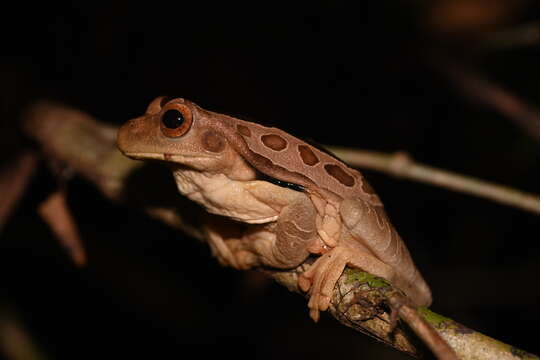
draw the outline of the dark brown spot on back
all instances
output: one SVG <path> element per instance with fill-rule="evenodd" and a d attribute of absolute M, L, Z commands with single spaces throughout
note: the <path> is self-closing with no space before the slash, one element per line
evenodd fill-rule
<path fill-rule="evenodd" d="M 202 144 L 204 148 L 205 149 L 209 151 L 217 153 L 218 152 L 222 152 L 225 147 L 225 139 L 219 134 L 214 131 L 210 130 L 209 130 L 202 134 Z"/>
<path fill-rule="evenodd" d="M 270 169 L 274 166 L 271 160 L 261 155 L 256 153 L 252 153 L 251 155 L 257 163 L 257 167 L 265 167 Z"/>
<path fill-rule="evenodd" d="M 346 186 L 350 187 L 354 186 L 355 182 L 355 179 L 339 166 L 334 164 L 327 164 L 323 166 L 325 167 L 324 168 L 329 175 L 333 177 L 337 180 L 342 184 Z"/>
<path fill-rule="evenodd" d="M 259 154 L 255 153 L 251 153 L 249 162 L 258 170 L 258 179 L 272 183 L 279 186 L 289 188 L 296 191 L 304 191 L 305 187 L 302 185 L 295 182 L 291 182 L 290 180 L 285 180 L 282 176 L 283 173 L 290 174 L 290 172 L 281 167 L 277 165 L 273 164 L 271 160 Z M 298 176 L 303 178 L 303 175 L 297 174 Z M 268 175 L 268 173 L 272 173 L 272 176 Z"/>
<path fill-rule="evenodd" d="M 319 159 L 318 158 L 308 146 L 304 145 L 298 145 L 298 149 L 300 156 L 302 160 L 306 165 L 313 166 L 318 163 L 319 163 Z"/>
<path fill-rule="evenodd" d="M 239 124 L 237 126 L 237 131 L 242 135 L 246 137 L 250 137 L 251 136 L 251 132 L 249 128 L 243 125 Z"/>
<path fill-rule="evenodd" d="M 276 151 L 280 151 L 286 148 L 287 146 L 287 141 L 280 136 L 278 135 L 272 134 L 268 134 L 270 135 L 263 135 L 261 138 L 262 143 L 271 149 Z"/>

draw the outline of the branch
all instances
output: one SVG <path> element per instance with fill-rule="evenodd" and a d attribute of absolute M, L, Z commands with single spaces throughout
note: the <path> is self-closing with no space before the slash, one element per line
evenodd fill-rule
<path fill-rule="evenodd" d="M 82 112 L 49 102 L 40 102 L 31 107 L 24 117 L 23 121 L 27 135 L 35 139 L 42 148 L 45 155 L 69 166 L 77 173 L 96 185 L 106 197 L 113 201 L 137 207 L 158 219 L 178 228 L 199 239 L 204 239 L 198 225 L 197 211 L 201 211 L 189 201 L 179 204 L 182 198 L 167 193 L 162 197 L 154 195 L 160 190 L 177 192 L 175 188 L 151 186 L 156 192 L 140 192 L 140 186 L 156 185 L 161 174 L 169 179 L 171 174 L 157 171 L 148 164 L 131 160 L 121 155 L 115 146 L 114 128 L 104 125 Z M 445 359 L 456 359 L 454 352 L 463 359 L 493 359 L 492 355 L 501 349 L 498 342 L 482 335 L 468 336 L 477 333 L 468 331 L 447 331 L 456 323 L 426 310 L 417 310 L 401 304 L 407 304 L 405 295 L 384 280 L 358 270 L 348 269 L 339 278 L 333 293 L 329 311 L 338 321 L 410 355 L 417 356 L 420 351 L 410 329 L 401 322 L 396 323 L 392 314 L 396 314 L 423 338 L 438 357 Z M 296 269 L 281 271 L 263 270 L 290 290 L 302 294 L 297 287 L 298 275 L 309 268 L 311 258 Z M 468 354 L 476 353 L 471 347 L 483 348 L 481 356 L 472 357 Z M 517 351 L 507 345 L 505 355 L 510 356 Z M 447 340 L 453 350 L 447 347 L 442 338 Z M 145 178 L 145 170 L 151 170 L 150 176 Z M 135 192 L 131 194 L 130 189 L 136 185 Z M 140 197 L 133 202 L 134 194 Z M 528 354 L 530 359 L 540 359 Z M 418 313 L 424 318 L 419 320 Z"/>
<path fill-rule="evenodd" d="M 65 189 L 60 189 L 50 194 L 38 207 L 38 212 L 42 218 L 49 226 L 62 246 L 67 250 L 71 258 L 76 266 L 83 267 L 86 263 L 86 256 L 77 225 L 68 207 L 67 200 L 67 195 Z"/>
<path fill-rule="evenodd" d="M 154 169 L 149 165 L 139 161 L 128 159 L 117 150 L 116 143 L 117 128 L 100 122 L 82 111 L 49 101 L 40 101 L 29 107 L 22 117 L 22 123 L 25 134 L 34 139 L 40 146 L 45 158 L 56 164 L 69 167 L 76 173 L 95 185 L 108 199 L 143 209 L 148 214 L 199 239 L 204 238 L 196 220 L 197 207 L 190 201 L 181 197 L 158 193 L 163 187 L 156 187 L 156 192 L 146 192 L 142 198 L 137 183 L 140 177 L 144 177 L 146 170 L 150 168 L 153 172 L 150 177 L 159 182 L 159 169 Z"/>
<path fill-rule="evenodd" d="M 23 194 L 27 186 L 29 181 L 33 174 L 36 167 L 37 157 L 33 152 L 25 151 L 0 169 L 0 194 L 3 194 L 0 197 L 0 232 L 14 210 L 19 200 Z"/>
<path fill-rule="evenodd" d="M 506 29 L 504 29 L 489 33 L 482 40 L 482 45 L 486 48 L 492 50 L 501 50 L 512 49 L 521 47 L 538 46 L 540 43 L 540 24 L 534 21 L 533 23 L 523 24 Z"/>
<path fill-rule="evenodd" d="M 460 90 L 463 95 L 473 102 L 494 110 L 513 122 L 520 127 L 537 141 L 540 141 L 540 112 L 515 95 L 509 90 L 461 64 L 446 59 L 434 58 L 433 65 L 439 72 L 446 76 L 453 85 Z"/>
<path fill-rule="evenodd" d="M 421 315 L 418 309 L 411 304 L 411 303 L 399 293 L 387 299 L 394 312 L 397 312 L 400 317 L 406 321 L 411 328 L 426 344 L 440 360 L 451 360 L 458 359 L 456 353 L 444 339 L 438 334 L 433 326 L 423 317 Z"/>
<path fill-rule="evenodd" d="M 483 359 L 512 360 L 520 359 L 523 360 L 534 360 L 540 359 L 538 356 L 529 353 L 486 336 L 450 319 L 437 314 L 426 308 L 419 308 L 418 312 L 444 339 L 451 346 L 461 359 Z"/>
<path fill-rule="evenodd" d="M 6 304 L 0 304 L 0 355 L 4 355 L 6 359 L 19 360 L 46 360 L 47 358 L 43 349 L 31 336 L 27 328 L 14 307 Z"/>
<path fill-rule="evenodd" d="M 467 176 L 439 169 L 418 163 L 404 153 L 400 152 L 393 154 L 388 154 L 369 151 L 337 147 L 328 147 L 333 153 L 352 166 L 375 170 L 391 174 L 395 176 L 417 181 L 480 197 L 535 213 L 540 215 L 540 196 L 524 192 L 516 189 Z"/>

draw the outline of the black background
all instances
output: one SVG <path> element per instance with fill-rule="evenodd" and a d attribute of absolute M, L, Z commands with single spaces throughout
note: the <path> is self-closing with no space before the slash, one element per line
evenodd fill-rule
<path fill-rule="evenodd" d="M 425 24 L 426 11 L 421 1 L 369 1 L 357 8 L 339 0 L 302 3 L 254 2 L 249 5 L 236 3 L 145 3 L 110 1 L 105 6 L 94 2 L 25 4 L 3 13 L 1 79 L 2 133 L 1 148 L 6 160 L 29 142 L 17 135 L 18 115 L 25 105 L 37 98 L 52 98 L 80 108 L 108 123 L 119 124 L 142 113 L 151 99 L 162 94 L 185 97 L 208 109 L 273 123 L 295 134 L 325 143 L 391 152 L 403 149 L 422 162 L 538 193 L 540 144 L 497 112 L 471 104 L 426 64 L 429 52 L 439 51 L 473 63 L 485 73 L 534 105 L 539 103 L 539 51 L 536 46 L 481 53 L 470 38 L 435 35 Z M 51 176 L 42 165 L 23 201 L 2 234 L 0 242 L 0 305 L 16 312 L 32 338 L 51 359 L 100 359 L 143 355 L 155 358 L 189 358 L 209 355 L 217 350 L 224 357 L 272 359 L 325 358 L 375 358 L 398 359 L 407 357 L 341 325 L 325 315 L 318 325 L 310 321 L 304 300 L 255 273 L 243 273 L 220 267 L 203 244 L 162 226 L 134 210 L 110 204 L 93 187 L 77 177 L 69 184 L 71 208 L 79 223 L 90 261 L 86 269 L 76 269 L 35 212 L 35 207 L 55 185 Z M 538 216 L 472 197 L 365 171 L 434 292 L 433 310 L 498 339 L 534 353 L 540 353 L 536 329 L 540 316 Z M 493 27 L 539 21 L 538 6 L 528 5 L 506 23 L 494 22 Z"/>

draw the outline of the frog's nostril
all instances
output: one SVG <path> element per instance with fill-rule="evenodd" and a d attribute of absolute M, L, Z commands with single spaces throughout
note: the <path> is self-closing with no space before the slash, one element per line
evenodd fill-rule
<path fill-rule="evenodd" d="M 136 119 L 133 119 L 128 122 L 128 126 L 131 128 L 136 128 L 138 125 Z"/>
<path fill-rule="evenodd" d="M 144 117 L 140 117 L 138 118 L 132 119 L 127 122 L 124 126 L 128 128 L 130 132 L 137 132 L 142 130 L 143 128 Z"/>
<path fill-rule="evenodd" d="M 140 117 L 138 118 L 132 119 L 127 122 L 122 126 L 120 128 L 117 134 L 117 143 L 121 151 L 126 151 L 130 148 L 132 144 L 137 143 L 136 139 L 140 138 L 140 134 L 144 132 L 144 117 Z"/>

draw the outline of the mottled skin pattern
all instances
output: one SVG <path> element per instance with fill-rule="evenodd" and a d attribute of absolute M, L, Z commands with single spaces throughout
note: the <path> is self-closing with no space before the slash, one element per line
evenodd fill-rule
<path fill-rule="evenodd" d="M 221 263 L 240 269 L 246 269 L 257 266 L 267 266 L 284 269 L 297 267 L 311 255 L 319 255 L 314 263 L 299 279 L 299 287 L 310 294 L 309 306 L 311 318 L 317 320 L 320 312 L 328 308 L 333 288 L 346 265 L 356 267 L 386 279 L 401 289 L 418 305 L 430 305 L 431 299 L 430 290 L 415 266 L 405 245 L 387 218 L 380 200 L 361 174 L 330 155 L 279 129 L 267 127 L 205 110 L 186 100 L 158 98 L 149 105 L 145 114 L 126 123 L 118 133 L 118 146 L 123 153 L 133 158 L 165 161 L 171 166 L 179 191 L 189 198 L 205 207 L 209 214 L 205 226 L 208 242 Z M 270 178 L 278 182 L 295 186 L 279 186 L 266 180 Z"/>

